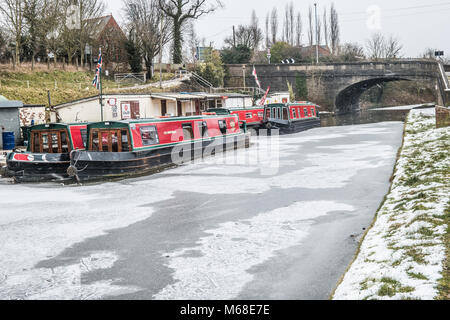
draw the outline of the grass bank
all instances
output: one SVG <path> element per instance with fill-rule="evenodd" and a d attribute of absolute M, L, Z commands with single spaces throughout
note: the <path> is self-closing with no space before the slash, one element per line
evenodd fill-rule
<path fill-rule="evenodd" d="M 12 72 L 0 69 L 0 94 L 11 100 L 20 100 L 27 104 L 39 104 L 48 105 L 48 100 L 47 93 L 50 89 L 53 105 L 59 104 L 91 96 L 97 95 L 98 91 L 92 86 L 92 82 L 94 75 L 94 71 L 72 71 L 52 70 L 48 71 L 44 70 L 31 71 L 27 70 L 20 70 Z M 129 83 L 118 84 L 111 78 L 104 77 L 103 82 L 104 93 L 122 93 L 120 89 L 129 87 L 134 85 Z M 174 74 L 163 74 L 163 79 L 167 80 L 172 78 Z M 159 81 L 159 74 L 156 74 L 154 79 L 147 82 L 149 83 Z M 135 93 L 131 90 L 127 90 L 126 93 Z M 136 93 L 142 93 L 142 90 L 137 90 Z M 152 88 L 153 92 L 158 90 Z"/>
<path fill-rule="evenodd" d="M 413 110 L 408 118 L 405 130 L 404 142 L 393 178 L 391 190 L 379 211 L 375 222 L 364 238 L 357 256 L 334 294 L 334 299 L 368 300 L 389 299 L 448 299 L 450 282 L 449 267 L 449 253 L 450 165 L 450 128 L 435 129 L 435 121 L 434 110 Z"/>

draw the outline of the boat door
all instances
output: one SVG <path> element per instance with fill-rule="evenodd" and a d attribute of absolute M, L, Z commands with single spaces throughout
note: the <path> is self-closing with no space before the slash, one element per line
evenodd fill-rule
<path fill-rule="evenodd" d="M 57 154 L 66 153 L 70 152 L 69 142 L 68 137 L 67 130 L 57 130 L 35 131 L 31 131 L 31 153 L 52 153 Z"/>
<path fill-rule="evenodd" d="M 91 133 L 90 150 L 96 152 L 126 152 L 130 151 L 130 141 L 129 137 L 128 130 L 124 129 L 94 129 Z"/>

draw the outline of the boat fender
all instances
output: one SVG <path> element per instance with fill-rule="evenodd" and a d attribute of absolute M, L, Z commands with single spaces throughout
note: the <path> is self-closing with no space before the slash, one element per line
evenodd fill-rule
<path fill-rule="evenodd" d="M 69 177 L 76 177 L 78 174 L 78 170 L 75 166 L 71 165 L 72 166 L 69 166 L 67 170 L 67 175 L 68 173 Z"/>

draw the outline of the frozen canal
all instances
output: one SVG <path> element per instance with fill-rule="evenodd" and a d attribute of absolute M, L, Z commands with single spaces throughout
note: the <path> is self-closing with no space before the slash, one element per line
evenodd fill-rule
<path fill-rule="evenodd" d="M 398 121 L 356 126 L 321 128 L 304 133 L 272 139 L 261 138 L 249 149 L 186 165 L 154 176 L 90 186 L 26 185 L 11 185 L 0 182 L 0 299 L 327 299 L 351 261 L 356 251 L 359 238 L 372 221 L 376 211 L 389 188 L 389 182 L 402 138 L 403 124 Z"/>

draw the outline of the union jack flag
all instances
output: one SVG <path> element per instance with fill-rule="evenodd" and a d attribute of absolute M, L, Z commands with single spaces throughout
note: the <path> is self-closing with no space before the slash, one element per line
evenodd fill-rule
<path fill-rule="evenodd" d="M 101 49 L 99 53 L 98 63 L 96 69 L 96 71 L 94 79 L 92 83 L 92 84 L 96 89 L 100 90 L 100 77 L 102 70 L 102 56 Z"/>

